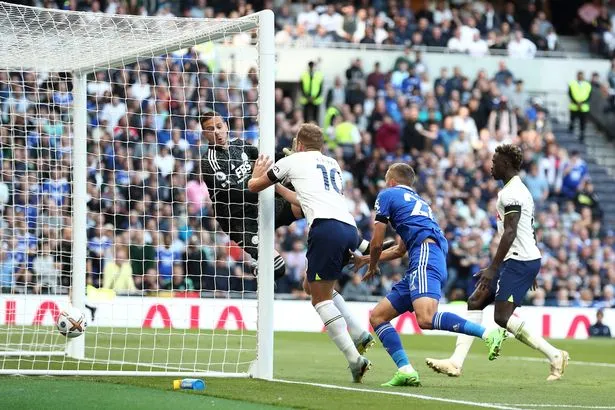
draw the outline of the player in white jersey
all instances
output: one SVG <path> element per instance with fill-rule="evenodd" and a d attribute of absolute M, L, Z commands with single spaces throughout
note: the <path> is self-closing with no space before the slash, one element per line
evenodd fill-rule
<path fill-rule="evenodd" d="M 537 246 L 533 228 L 534 212 L 534 204 L 531 194 L 519 177 L 523 156 L 519 147 L 508 144 L 497 147 L 493 157 L 492 174 L 494 179 L 503 181 L 505 185 L 499 193 L 497 201 L 497 223 L 500 240 L 496 253 L 490 265 L 477 274 L 480 278 L 475 290 L 468 300 L 468 320 L 479 323 L 482 321 L 482 310 L 495 300 L 494 320 L 500 326 L 505 328 L 523 343 L 542 352 L 550 361 L 550 373 L 547 380 L 551 381 L 560 379 L 567 365 L 569 357 L 568 353 L 554 347 L 540 336 L 530 333 L 523 320 L 513 314 L 514 310 L 521 305 L 527 292 L 532 286 L 539 272 L 541 263 L 541 253 Z M 451 376 L 459 376 L 465 359 L 472 343 L 473 337 L 460 334 L 457 340 L 455 352 L 449 359 L 442 360 L 426 358 L 427 365 L 436 371 Z"/>
<path fill-rule="evenodd" d="M 324 144 L 323 132 L 318 126 L 311 124 L 303 124 L 296 137 L 296 153 L 281 159 L 273 165 L 271 159 L 261 155 L 255 165 L 248 187 L 252 192 L 259 192 L 281 181 L 292 183 L 295 192 L 288 190 L 278 184 L 275 189 L 292 204 L 300 205 L 308 223 L 307 278 L 311 292 L 312 304 L 321 318 L 330 337 L 344 355 L 348 361 L 354 382 L 361 382 L 364 375 L 371 366 L 371 362 L 359 353 L 347 328 L 348 324 L 343 314 L 333 301 L 334 287 L 341 274 L 348 252 L 356 250 L 360 240 L 354 219 L 347 208 L 346 200 L 343 196 L 341 170 L 337 161 L 320 153 Z"/>

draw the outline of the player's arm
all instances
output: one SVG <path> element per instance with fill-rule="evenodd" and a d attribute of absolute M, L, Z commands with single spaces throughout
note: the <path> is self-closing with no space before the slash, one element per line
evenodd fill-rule
<path fill-rule="evenodd" d="M 369 264 L 368 269 L 365 275 L 363 276 L 363 280 L 369 280 L 374 276 L 380 274 L 378 266 L 382 252 L 382 247 L 386 230 L 387 224 L 377 220 L 374 224 L 372 240 L 370 242 L 370 247 Z"/>
<path fill-rule="evenodd" d="M 273 163 L 273 162 L 268 156 L 264 155 L 259 155 L 259 156 L 255 163 L 251 178 L 248 182 L 248 189 L 252 192 L 256 193 L 260 192 L 273 185 L 277 181 L 269 179 L 268 171 Z"/>
<path fill-rule="evenodd" d="M 275 190 L 277 194 L 278 194 L 288 202 L 292 205 L 297 205 L 295 206 L 301 207 L 301 205 L 297 197 L 297 196 L 296 192 L 289 189 L 279 183 L 278 182 L 275 186 Z"/>
<path fill-rule="evenodd" d="M 383 251 L 382 252 L 379 259 L 379 262 L 384 262 L 394 260 L 402 257 L 407 253 L 406 247 L 403 241 L 398 237 L 395 245 Z M 351 258 L 351 262 L 354 266 L 355 273 L 370 262 L 370 255 L 360 255 L 352 254 Z"/>
<path fill-rule="evenodd" d="M 389 194 L 387 190 L 383 190 L 378 196 L 375 203 L 374 209 L 376 213 L 372 237 L 370 244 L 369 266 L 367 271 L 362 280 L 368 280 L 375 275 L 379 274 L 378 264 L 382 251 L 383 244 L 387 226 L 389 222 L 390 213 L 389 208 Z"/>
<path fill-rule="evenodd" d="M 405 245 L 401 238 L 397 238 L 397 242 L 396 245 L 390 248 L 383 251 L 380 256 L 379 261 L 382 262 L 394 260 L 402 257 L 406 254 L 407 250 Z"/>
<path fill-rule="evenodd" d="M 490 265 L 485 269 L 481 270 L 478 274 L 480 278 L 479 286 L 487 289 L 490 283 L 503 261 L 506 255 L 510 249 L 517 235 L 517 229 L 521 214 L 521 205 L 517 204 L 505 206 L 504 221 L 504 230 L 501 236 L 496 253 Z"/>
<path fill-rule="evenodd" d="M 252 192 L 259 192 L 286 178 L 290 170 L 291 162 L 290 157 L 283 158 L 275 163 L 276 164 L 272 167 L 273 161 L 265 155 L 260 155 L 255 164 L 251 179 L 248 183 L 248 189 Z"/>

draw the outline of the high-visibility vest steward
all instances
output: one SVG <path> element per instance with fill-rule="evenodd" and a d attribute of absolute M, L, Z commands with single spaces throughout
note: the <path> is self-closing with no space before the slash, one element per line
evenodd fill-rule
<path fill-rule="evenodd" d="M 332 125 L 335 118 L 337 116 L 341 114 L 339 110 L 334 106 L 330 106 L 326 111 L 323 126 L 323 128 L 327 129 L 328 127 Z"/>
<path fill-rule="evenodd" d="M 569 82 L 569 93 L 572 101 L 569 105 L 569 110 L 574 112 L 578 111 L 585 112 L 589 112 L 589 99 L 591 92 L 591 84 L 586 81 L 579 82 L 575 80 Z M 580 110 L 577 103 L 581 103 L 580 106 Z"/>
<path fill-rule="evenodd" d="M 322 104 L 323 100 L 322 92 L 323 80 L 323 76 L 321 72 L 317 71 L 311 74 L 307 71 L 302 74 L 301 79 L 302 97 L 301 95 L 300 102 L 302 105 L 306 105 L 308 102 L 308 97 L 312 97 L 312 104 L 317 105 Z"/>

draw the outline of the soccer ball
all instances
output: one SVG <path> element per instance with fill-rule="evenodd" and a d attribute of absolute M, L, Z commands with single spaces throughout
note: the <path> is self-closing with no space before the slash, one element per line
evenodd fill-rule
<path fill-rule="evenodd" d="M 84 314 L 78 309 L 74 307 L 71 307 L 61 312 L 57 319 L 56 326 L 60 333 L 68 338 L 75 338 L 81 336 L 85 331 L 87 326 L 87 322 Z"/>

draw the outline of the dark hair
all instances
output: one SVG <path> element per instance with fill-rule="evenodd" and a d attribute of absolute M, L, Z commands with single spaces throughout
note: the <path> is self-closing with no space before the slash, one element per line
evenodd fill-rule
<path fill-rule="evenodd" d="M 411 186 L 413 185 L 415 177 L 415 172 L 411 166 L 405 163 L 394 163 L 389 167 L 388 172 L 395 181 L 404 185 Z"/>
<path fill-rule="evenodd" d="M 224 118 L 217 112 L 212 110 L 212 111 L 205 112 L 200 114 L 199 119 L 199 123 L 202 127 L 205 122 L 206 122 L 214 118 L 215 117 L 219 117 L 223 119 L 224 122 Z"/>
<path fill-rule="evenodd" d="M 495 152 L 500 155 L 506 157 L 509 163 L 514 169 L 516 171 L 520 171 L 523 160 L 523 155 L 521 149 L 517 146 L 510 144 L 505 144 L 497 147 Z"/>

